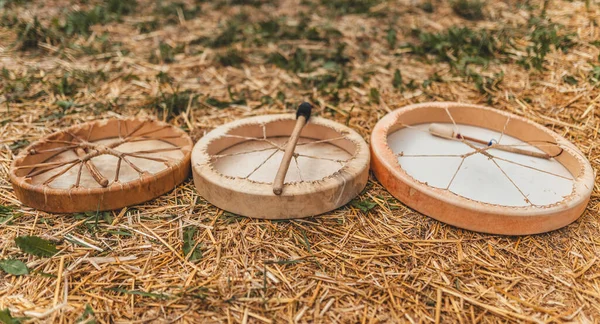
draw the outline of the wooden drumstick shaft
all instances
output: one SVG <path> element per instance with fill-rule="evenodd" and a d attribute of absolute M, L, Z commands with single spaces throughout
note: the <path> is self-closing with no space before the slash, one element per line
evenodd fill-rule
<path fill-rule="evenodd" d="M 297 118 L 295 126 L 289 138 L 280 166 L 273 182 L 273 193 L 277 195 L 281 194 L 283 190 L 283 186 L 288 169 L 292 158 L 294 154 L 295 148 L 299 139 L 301 131 L 310 117 L 312 106 L 305 102 L 300 105 L 297 112 Z"/>
<path fill-rule="evenodd" d="M 86 167 L 92 176 L 96 181 L 99 184 L 103 187 L 105 187 L 109 184 L 109 180 L 101 174 L 91 160 L 88 160 L 84 162 L 84 163 Z M 87 154 L 83 148 L 78 147 L 78 148 L 74 149 L 78 157 L 83 157 Z"/>
<path fill-rule="evenodd" d="M 466 136 L 462 136 L 464 139 L 475 142 L 483 144 L 491 147 L 492 148 L 509 152 L 524 155 L 540 158 L 546 159 L 550 159 L 550 155 L 543 153 L 532 151 L 511 146 L 508 146 L 500 144 L 492 143 L 492 145 L 489 145 L 489 142 L 485 142 L 485 141 Z"/>
<path fill-rule="evenodd" d="M 511 146 L 493 143 L 490 145 L 488 141 L 486 141 L 457 133 L 450 127 L 438 124 L 431 124 L 429 128 L 429 132 L 433 135 L 440 137 L 454 140 L 458 140 L 462 139 L 482 144 L 490 147 L 491 148 L 513 153 L 530 156 L 538 158 L 549 159 L 551 158 L 550 154 L 537 152 L 532 151 Z"/>

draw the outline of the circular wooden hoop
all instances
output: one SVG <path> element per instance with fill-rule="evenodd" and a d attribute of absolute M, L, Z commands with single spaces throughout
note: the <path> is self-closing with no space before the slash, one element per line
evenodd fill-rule
<path fill-rule="evenodd" d="M 135 119 L 111 119 L 80 124 L 49 135 L 35 142 L 22 151 L 11 164 L 10 179 L 17 197 L 24 205 L 49 212 L 64 213 L 111 210 L 148 201 L 171 190 L 186 179 L 189 175 L 192 142 L 189 136 L 183 131 L 171 125 L 158 121 Z M 132 136 L 142 134 L 151 140 L 163 141 L 179 148 L 184 157 L 179 160 L 170 161 L 166 168 L 156 173 L 145 172 L 142 176 L 128 182 L 108 181 L 107 187 L 86 187 L 82 186 L 66 189 L 50 187 L 46 185 L 32 183 L 30 173 L 35 169 L 29 166 L 45 162 L 57 155 L 56 148 L 60 149 L 59 141 L 66 142 L 74 140 L 72 134 L 86 138 L 90 142 L 121 137 L 128 132 Z"/>
<path fill-rule="evenodd" d="M 337 172 L 320 180 L 299 182 L 286 184 L 281 195 L 274 195 L 272 184 L 256 182 L 246 179 L 226 176 L 216 171 L 211 162 L 210 145 L 214 143 L 227 134 L 243 135 L 256 137 L 260 136 L 260 125 L 269 125 L 268 137 L 289 136 L 294 126 L 296 116 L 287 114 L 252 117 L 220 126 L 203 137 L 194 147 L 192 154 L 192 167 L 195 186 L 202 197 L 219 208 L 238 214 L 250 217 L 268 219 L 285 219 L 306 217 L 321 214 L 344 205 L 359 194 L 367 183 L 370 157 L 367 144 L 359 134 L 347 127 L 320 117 L 311 117 L 300 136 L 317 140 L 331 139 L 343 135 L 345 150 L 354 152 L 353 157 Z M 240 142 L 240 141 L 220 144 L 215 154 L 224 149 Z M 277 170 L 273 170 L 274 177 Z"/>
<path fill-rule="evenodd" d="M 594 174 L 590 163 L 575 146 L 559 135 L 527 119 L 491 108 L 477 105 L 446 102 L 409 105 L 394 111 L 382 118 L 376 125 L 371 136 L 372 170 L 379 181 L 391 194 L 405 204 L 421 213 L 451 225 L 475 231 L 497 234 L 514 235 L 536 234 L 557 229 L 567 225 L 576 220 L 585 210 L 594 186 Z M 511 121 L 504 133 L 524 141 L 543 140 L 557 143 L 564 151 L 556 159 L 571 172 L 575 180 L 572 194 L 559 203 L 541 207 L 510 207 L 479 202 L 455 194 L 448 190 L 431 187 L 414 179 L 403 170 L 387 142 L 388 135 L 406 125 L 413 125 L 425 123 L 441 123 L 448 122 L 448 115 L 445 109 L 450 110 L 457 124 L 463 124 L 485 128 L 499 132 L 503 131 L 508 116 Z M 556 155 L 555 148 L 538 147 L 550 155 Z"/>

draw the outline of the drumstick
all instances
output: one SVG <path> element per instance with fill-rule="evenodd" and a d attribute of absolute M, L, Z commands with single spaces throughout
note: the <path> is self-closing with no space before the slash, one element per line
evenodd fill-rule
<path fill-rule="evenodd" d="M 294 151 L 302 130 L 309 118 L 310 118 L 312 106 L 308 102 L 303 102 L 298 108 L 296 115 L 296 123 L 292 133 L 289 138 L 283 158 L 273 183 L 273 193 L 279 196 L 282 192 L 284 182 Z"/>
<path fill-rule="evenodd" d="M 429 132 L 433 135 L 443 138 L 454 140 L 460 140 L 462 139 L 478 143 L 483 144 L 491 148 L 528 156 L 546 159 L 550 159 L 552 157 L 545 153 L 536 152 L 515 147 L 511 146 L 494 143 L 487 141 L 463 135 L 454 131 L 453 127 L 439 124 L 431 124 L 429 128 Z"/>
<path fill-rule="evenodd" d="M 96 181 L 99 184 L 103 187 L 107 186 L 109 182 L 109 180 L 101 174 L 91 160 L 86 160 L 88 161 L 83 162 L 88 170 L 92 176 Z M 87 154 L 83 148 L 79 147 L 75 149 L 75 151 L 78 157 L 83 157 Z"/>

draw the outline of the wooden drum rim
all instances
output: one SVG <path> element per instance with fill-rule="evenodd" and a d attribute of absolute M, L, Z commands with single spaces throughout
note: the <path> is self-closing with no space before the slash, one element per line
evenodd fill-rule
<path fill-rule="evenodd" d="M 211 161 L 211 157 L 207 151 L 210 144 L 232 130 L 248 125 L 256 125 L 267 124 L 280 121 L 294 121 L 297 116 L 289 114 L 279 114 L 246 118 L 223 125 L 211 131 L 198 141 L 194 147 L 192 154 L 192 169 L 195 185 L 200 195 L 213 205 L 230 212 L 248 217 L 268 219 L 281 219 L 300 218 L 318 215 L 335 209 L 344 205 L 360 193 L 365 186 L 368 179 L 370 156 L 368 146 L 362 137 L 350 128 L 332 121 L 318 117 L 310 117 L 308 124 L 330 128 L 341 134 L 355 145 L 356 151 L 352 158 L 338 171 L 320 180 L 299 182 L 285 186 L 282 195 L 274 195 L 272 183 L 263 183 L 237 177 L 226 176 L 216 171 Z M 303 133 L 303 137 L 319 139 Z M 277 170 L 273 170 L 273 176 Z"/>
<path fill-rule="evenodd" d="M 520 235 L 541 233 L 557 229 L 567 225 L 574 221 L 584 212 L 594 186 L 594 172 L 589 162 L 581 152 L 571 143 L 561 136 L 548 129 L 525 118 L 485 106 L 450 102 L 434 102 L 409 105 L 393 111 L 380 120 L 373 129 L 370 147 L 372 155 L 371 167 L 376 177 L 391 194 L 405 204 L 421 213 L 443 222 L 465 229 L 481 232 L 509 235 Z M 577 165 L 572 165 L 570 169 L 579 169 L 579 175 L 574 177 L 572 194 L 561 202 L 547 206 L 529 206 L 517 207 L 497 205 L 477 201 L 466 198 L 447 190 L 431 187 L 414 179 L 403 170 L 398 161 L 397 157 L 388 145 L 387 135 L 399 128 L 399 119 L 411 112 L 415 116 L 432 108 L 462 110 L 468 111 L 480 120 L 471 123 L 465 120 L 457 120 L 457 124 L 465 124 L 486 128 L 500 119 L 504 120 L 508 117 L 525 125 L 529 134 L 544 134 L 550 137 L 572 157 L 571 161 L 576 161 Z M 432 120 L 425 114 L 421 123 L 432 123 L 441 121 Z M 517 138 L 517 134 L 509 134 Z"/>
<path fill-rule="evenodd" d="M 72 213 L 76 212 L 112 210 L 144 202 L 155 198 L 169 191 L 189 177 L 191 153 L 193 142 L 186 132 L 172 125 L 159 121 L 148 119 L 128 118 L 126 119 L 111 119 L 88 122 L 72 126 L 46 136 L 36 141 L 20 152 L 12 162 L 10 170 L 10 180 L 17 197 L 24 205 L 48 212 L 59 213 Z M 150 129 L 156 128 L 156 131 L 165 130 L 184 144 L 178 147 L 184 157 L 172 162 L 169 166 L 162 170 L 152 174 L 148 173 L 136 179 L 125 182 L 112 183 L 105 187 L 86 188 L 82 187 L 66 189 L 37 185 L 30 183 L 27 176 L 20 176 L 16 173 L 33 148 L 43 145 L 48 141 L 69 133 L 76 134 L 81 130 L 91 127 L 114 127 L 116 123 L 148 123 Z M 103 139 L 116 138 L 121 135 L 117 133 L 99 137 Z M 153 137 L 153 140 L 159 140 L 175 145 L 168 140 Z"/>

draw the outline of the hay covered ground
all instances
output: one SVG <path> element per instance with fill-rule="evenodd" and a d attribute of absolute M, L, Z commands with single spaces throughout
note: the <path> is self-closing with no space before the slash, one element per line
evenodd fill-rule
<path fill-rule="evenodd" d="M 600 83 L 600 9 L 596 1 L 505 1 L 295 0 L 136 1 L 47 1 L 3 0 L 0 9 L 0 260 L 15 259 L 25 262 L 30 274 L 17 276 L 0 271 L 0 319 L 51 322 L 268 322 L 335 322 L 358 323 L 397 322 L 600 322 L 600 259 L 599 193 L 596 187 L 587 210 L 579 220 L 565 228 L 542 235 L 510 237 L 479 234 L 448 226 L 412 211 L 390 196 L 372 176 L 364 193 L 347 206 L 318 217 L 278 222 L 247 219 L 219 210 L 198 196 L 190 179 L 165 196 L 144 204 L 101 214 L 47 214 L 20 205 L 7 178 L 10 162 L 23 147 L 43 136 L 76 123 L 114 117 L 151 116 L 181 127 L 197 139 L 211 128 L 242 117 L 292 111 L 302 99 L 314 103 L 317 115 L 348 124 L 367 139 L 376 121 L 391 110 L 410 103 L 446 100 L 485 104 L 532 119 L 573 141 L 588 157 L 596 171 L 600 166 L 598 143 Z M 15 237 L 33 235 L 52 241 L 61 252 L 51 257 L 32 256 L 17 247 Z M 183 260 L 183 243 L 196 245 L 197 251 Z"/>

